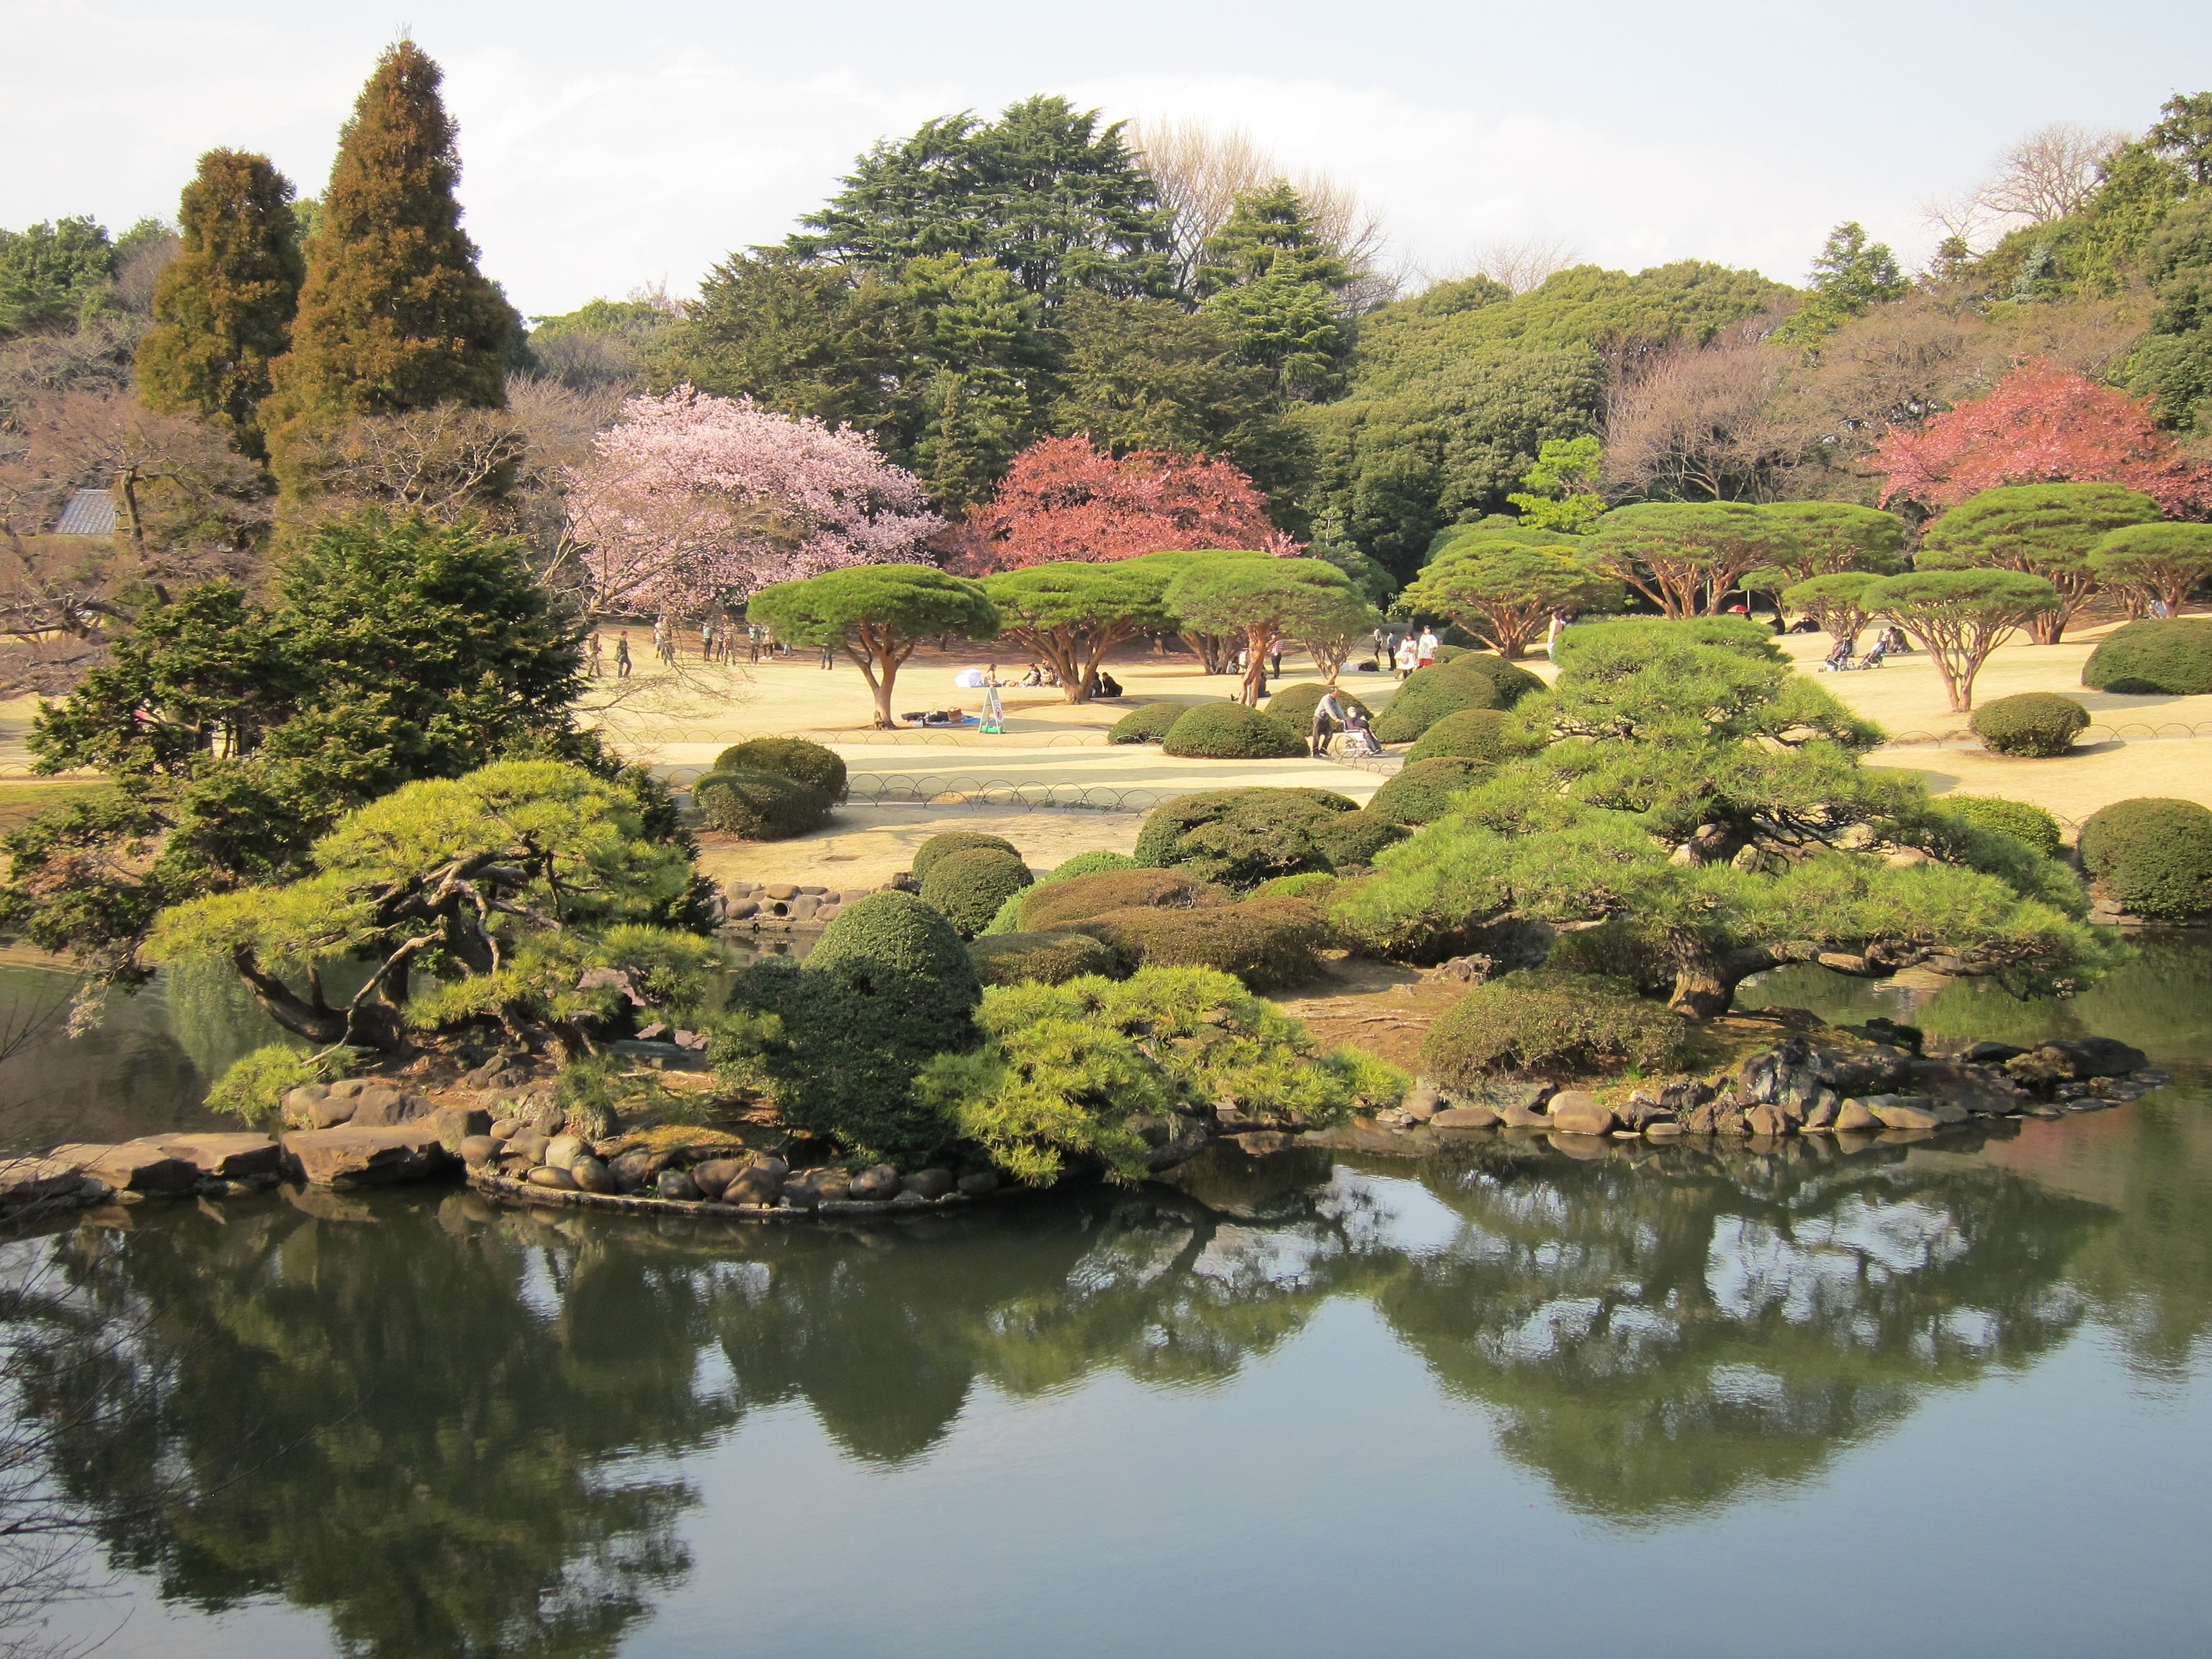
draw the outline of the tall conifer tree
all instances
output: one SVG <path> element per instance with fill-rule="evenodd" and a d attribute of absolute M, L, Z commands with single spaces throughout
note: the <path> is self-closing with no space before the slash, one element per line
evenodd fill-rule
<path fill-rule="evenodd" d="M 202 155 L 195 179 L 184 190 L 179 208 L 180 251 L 160 277 L 153 301 L 155 325 L 138 346 L 137 366 L 141 396 L 150 407 L 165 411 L 196 410 L 229 428 L 240 449 L 258 457 L 264 451 L 256 410 L 271 390 L 270 365 L 287 349 L 305 269 L 292 204 L 294 187 L 263 155 L 218 149 Z"/>
<path fill-rule="evenodd" d="M 289 353 L 277 365 L 269 441 L 281 477 L 295 491 L 303 487 L 315 441 L 348 419 L 453 404 L 485 408 L 504 407 L 502 349 L 520 321 L 499 289 L 477 270 L 478 249 L 459 227 L 461 210 L 453 193 L 460 172 L 453 126 L 439 94 L 442 72 L 410 40 L 387 48 L 346 124 L 307 255 L 307 273 Z"/>

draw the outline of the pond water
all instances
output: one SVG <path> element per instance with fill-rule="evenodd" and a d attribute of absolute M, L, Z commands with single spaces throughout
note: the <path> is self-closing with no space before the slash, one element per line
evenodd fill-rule
<path fill-rule="evenodd" d="M 2067 1006 L 2021 1006 L 1972 985 L 1926 997 L 1778 975 L 1754 994 L 1772 1001 L 1912 1015 L 1943 1035 L 2017 1036 L 2085 1029 L 2134 1041 L 2174 1070 L 2176 1085 L 2116 1110 L 1843 1155 L 1813 1140 L 1772 1156 L 1645 1148 L 1577 1157 L 1529 1141 L 1420 1164 L 1314 1154 L 1208 1161 L 1176 1187 L 1044 1197 L 891 1227 L 763 1229 L 500 1209 L 453 1188 L 139 1208 L 9 1247 L 9 1271 L 34 1284 L 39 1364 L 21 1383 L 55 1431 L 42 1473 L 98 1529 L 83 1553 L 106 1595 L 57 1610 L 52 1634 L 108 1637 L 105 1655 L 969 1656 L 1584 1654 L 2045 1656 L 2201 1651 L 2212 1607 L 2201 1541 L 2212 1518 L 2212 950 L 2201 937 L 2151 941 L 2122 978 Z M 167 1035 L 162 1007 L 214 1021 L 218 1006 L 171 994 L 112 1025 L 80 1092 L 50 1047 L 13 1060 L 120 1130 L 188 1109 L 193 1079 L 252 1036 L 242 1017 L 202 1052 Z"/>

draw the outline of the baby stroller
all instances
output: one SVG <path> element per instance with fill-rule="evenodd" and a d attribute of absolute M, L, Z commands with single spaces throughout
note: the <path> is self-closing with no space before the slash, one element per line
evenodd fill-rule
<path fill-rule="evenodd" d="M 1356 708 L 1347 708 L 1339 744 L 1340 756 L 1345 757 L 1370 758 L 1381 757 L 1382 750 L 1369 725 L 1366 716 Z"/>

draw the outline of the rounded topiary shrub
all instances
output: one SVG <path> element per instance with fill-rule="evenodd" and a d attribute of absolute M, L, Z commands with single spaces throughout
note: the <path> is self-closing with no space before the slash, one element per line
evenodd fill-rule
<path fill-rule="evenodd" d="M 1513 757 L 1516 750 L 1510 738 L 1510 716 L 1498 709 L 1469 709 L 1445 716 L 1431 726 L 1407 752 L 1408 764 L 1439 758 L 1462 758 L 1494 766 Z"/>
<path fill-rule="evenodd" d="M 1546 689 L 1545 683 L 1539 676 L 1491 652 L 1465 653 L 1452 659 L 1453 667 L 1480 672 L 1490 680 L 1498 697 L 1497 707 L 1511 709 L 1524 696 Z"/>
<path fill-rule="evenodd" d="M 2087 711 L 2079 702 L 2053 693 L 2031 692 L 2002 697 L 1975 710 L 1969 725 L 1990 750 L 2014 757 L 2050 758 L 2069 750 L 2076 735 L 2090 723 Z"/>
<path fill-rule="evenodd" d="M 959 1011 L 962 1021 L 981 996 L 964 945 L 945 915 L 912 894 L 880 890 L 845 904 L 826 927 L 801 965 L 809 973 L 836 973 L 866 988 L 880 987 L 893 980 L 935 984 L 930 1000 Z"/>
<path fill-rule="evenodd" d="M 704 775 L 691 786 L 693 800 L 711 828 L 750 841 L 775 841 L 803 835 L 823 825 L 830 817 L 830 800 L 821 791 L 780 775 L 763 771 L 717 771 Z"/>
<path fill-rule="evenodd" d="M 1190 710 L 1186 705 L 1163 702 L 1142 706 L 1124 715 L 1108 731 L 1109 744 L 1128 744 L 1160 742 L 1181 717 Z"/>
<path fill-rule="evenodd" d="M 1260 711 L 1237 702 L 1203 704 L 1185 711 L 1162 739 L 1163 752 L 1180 758 L 1258 759 L 1304 757 L 1309 753 L 1306 732 Z"/>
<path fill-rule="evenodd" d="M 1640 998 L 1618 980 L 1543 971 L 1510 974 L 1472 988 L 1430 1027 L 1420 1045 L 1423 1072 L 1447 1087 L 1467 1087 L 1502 1073 L 1534 1073 L 1553 1077 L 1583 1077 L 1633 1066 L 1650 1071 L 1674 1068 L 1687 1060 L 1693 1040 L 1691 1026 L 1662 1004 Z"/>
<path fill-rule="evenodd" d="M 2088 689 L 2127 694 L 2201 695 L 2212 691 L 2212 617 L 2148 619 L 2127 623 L 2100 641 L 2084 665 L 2081 682 Z"/>
<path fill-rule="evenodd" d="M 1018 855 L 994 848 L 971 848 L 948 854 L 933 861 L 921 886 L 921 901 L 945 914 L 963 938 L 971 939 L 984 930 L 1011 896 L 1032 884 L 1031 873 Z"/>
<path fill-rule="evenodd" d="M 1138 868 L 1137 861 L 1132 856 L 1104 849 L 1097 849 L 1077 854 L 1036 878 L 1041 882 L 1059 881 L 1109 871 Z"/>
<path fill-rule="evenodd" d="M 1018 857 L 1018 850 L 1005 839 L 982 832 L 942 832 L 925 841 L 915 854 L 910 868 L 917 880 L 925 880 L 935 862 L 953 854 L 980 848 L 990 848 Z"/>
<path fill-rule="evenodd" d="M 846 799 L 848 773 L 845 762 L 834 750 L 804 738 L 769 737 L 750 739 L 724 750 L 714 764 L 716 771 L 751 770 L 771 773 L 815 787 L 834 803 Z"/>
<path fill-rule="evenodd" d="M 1370 814 L 1403 824 L 1425 825 L 1445 816 L 1450 810 L 1450 796 L 1487 776 L 1492 768 L 1483 763 L 1462 757 L 1451 756 L 1411 761 L 1379 788 L 1366 809 Z"/>
<path fill-rule="evenodd" d="M 1419 670 L 1398 687 L 1372 725 L 1376 737 L 1383 743 L 1410 743 L 1423 735 L 1431 725 L 1446 716 L 1463 710 L 1496 708 L 1500 700 L 1492 679 L 1479 668 L 1446 662 Z"/>
<path fill-rule="evenodd" d="M 1022 931 L 1045 931 L 1106 914 L 1136 908 L 1189 908 L 1221 905 L 1228 896 L 1222 890 L 1183 872 L 1156 869 L 1131 869 L 1104 872 L 1034 885 L 1020 895 L 1019 915 Z"/>
<path fill-rule="evenodd" d="M 1310 682 L 1286 686 L 1270 697 L 1264 712 L 1301 732 L 1310 732 L 1314 709 L 1330 689 L 1323 683 Z M 1366 704 L 1340 687 L 1338 690 L 1340 701 L 1372 719 L 1372 711 Z"/>
<path fill-rule="evenodd" d="M 1021 932 L 979 938 L 969 948 L 978 977 L 986 987 L 1033 982 L 1056 984 L 1086 975 L 1119 976 L 1120 959 L 1111 946 L 1089 934 L 1073 932 Z"/>
<path fill-rule="evenodd" d="M 1133 854 L 1141 866 L 1183 870 L 1201 878 L 1244 889 L 1274 877 L 1310 870 L 1333 871 L 1336 864 L 1319 837 L 1322 827 L 1336 816 L 1358 812 L 1358 803 L 1337 793 L 1315 787 L 1260 787 L 1197 793 L 1173 799 L 1148 814 Z"/>
<path fill-rule="evenodd" d="M 1254 897 L 1235 904 L 1196 909 L 1140 908 L 1116 911 L 1073 926 L 1110 946 L 1125 969 L 1174 966 L 1208 967 L 1234 975 L 1254 991 L 1300 983 L 1320 971 L 1319 951 L 1331 941 L 1331 931 L 1313 903 L 1290 896 Z"/>
<path fill-rule="evenodd" d="M 1963 819 L 1979 829 L 2011 835 L 2045 856 L 2057 856 L 2062 843 L 2061 829 L 2055 817 L 2038 806 L 1999 798 L 1945 794 L 1936 803 L 1942 811 Z"/>
<path fill-rule="evenodd" d="M 1256 898 L 1283 896 L 1304 899 L 1320 905 L 1330 892 L 1340 884 L 1342 878 L 1328 872 L 1310 872 L 1269 879 L 1253 890 L 1251 896 Z"/>
<path fill-rule="evenodd" d="M 2082 863 L 2103 890 L 2127 912 L 2157 921 L 2189 921 L 2212 915 L 2212 811 L 2193 802 L 2165 798 L 2138 798 L 2103 807 L 2084 823 L 2078 840 Z"/>
<path fill-rule="evenodd" d="M 1395 821 L 1364 810 L 1334 815 L 1318 821 L 1312 832 L 1314 840 L 1325 854 L 1333 872 L 1368 866 L 1382 849 L 1407 837 L 1410 830 Z"/>

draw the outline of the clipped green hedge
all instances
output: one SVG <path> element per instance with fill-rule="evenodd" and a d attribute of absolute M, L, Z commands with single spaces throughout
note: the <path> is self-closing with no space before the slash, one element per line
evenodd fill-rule
<path fill-rule="evenodd" d="M 2076 701 L 2053 693 L 2029 692 L 2002 697 L 1975 710 L 1969 725 L 1990 750 L 2012 757 L 2053 757 L 2068 752 L 2076 735 L 2090 723 L 2087 710 Z"/>
<path fill-rule="evenodd" d="M 994 848 L 979 847 L 954 851 L 934 860 L 921 884 L 921 901 L 943 913 L 964 939 L 972 939 L 988 927 L 1004 903 L 1032 884 L 1031 873 L 1019 856 Z"/>
<path fill-rule="evenodd" d="M 1072 926 L 1110 946 L 1126 970 L 1170 966 L 1206 967 L 1232 974 L 1253 990 L 1266 990 L 1303 982 L 1320 971 L 1319 951 L 1331 941 L 1332 933 L 1314 904 L 1295 897 L 1253 897 L 1234 904 L 1194 909 L 1139 908 L 1119 910 Z"/>
<path fill-rule="evenodd" d="M 1333 872 L 1371 865 L 1381 850 L 1407 837 L 1408 830 L 1394 820 L 1364 811 L 1334 815 L 1317 822 L 1311 832 L 1316 843 L 1324 854 Z"/>
<path fill-rule="evenodd" d="M 1048 930 L 1111 912 L 1139 907 L 1185 908 L 1224 903 L 1227 894 L 1188 872 L 1142 868 L 1109 871 L 1033 885 L 1020 896 L 1019 915 L 1022 931 Z"/>
<path fill-rule="evenodd" d="M 969 948 L 979 979 L 986 987 L 1033 982 L 1057 984 L 1087 975 L 1120 976 L 1120 960 L 1112 947 L 1087 933 L 1064 931 L 1008 933 L 979 938 Z"/>
<path fill-rule="evenodd" d="M 1417 671 L 1398 687 L 1371 726 L 1376 738 L 1383 743 L 1410 743 L 1423 735 L 1430 726 L 1447 715 L 1465 710 L 1498 708 L 1501 701 L 1493 681 L 1486 673 L 1463 662 L 1437 664 Z"/>
<path fill-rule="evenodd" d="M 1574 1077 L 1634 1066 L 1654 1072 L 1685 1064 L 1694 1049 L 1691 1025 L 1662 1004 L 1640 998 L 1618 980 L 1540 970 L 1511 974 L 1474 988 L 1432 1024 L 1421 1042 L 1423 1072 L 1446 1087 L 1470 1087 L 1486 1078 L 1509 1073 Z"/>
<path fill-rule="evenodd" d="M 1307 733 L 1258 710 L 1236 702 L 1202 704 L 1184 711 L 1162 739 L 1163 752 L 1178 757 L 1233 759 L 1285 758 L 1309 755 Z"/>
<path fill-rule="evenodd" d="M 1379 788 L 1366 810 L 1374 816 L 1407 825 L 1425 825 L 1449 813 L 1450 796 L 1487 776 L 1492 769 L 1486 763 L 1463 757 L 1449 756 L 1410 761 Z"/>
<path fill-rule="evenodd" d="M 1176 868 L 1206 880 L 1244 889 L 1273 877 L 1310 870 L 1333 871 L 1338 864 L 1322 839 L 1322 831 L 1337 816 L 1358 813 L 1358 804 L 1337 793 L 1315 787 L 1259 787 L 1197 793 L 1172 799 L 1146 816 L 1133 855 L 1139 865 L 1155 869 Z"/>
<path fill-rule="evenodd" d="M 2212 617 L 2147 619 L 2127 623 L 2101 641 L 2083 666 L 2081 684 L 2088 689 L 2133 695 L 2201 695 L 2212 691 Z"/>
<path fill-rule="evenodd" d="M 910 872 L 919 880 L 926 880 L 932 866 L 939 860 L 957 853 L 980 848 L 992 848 L 1019 858 L 1018 849 L 1001 837 L 981 832 L 954 831 L 939 834 L 925 841 L 914 854 Z"/>
<path fill-rule="evenodd" d="M 716 771 L 702 775 L 692 786 L 692 799 L 708 824 L 717 830 L 750 841 L 775 841 L 806 834 L 825 823 L 831 815 L 830 799 L 822 791 L 779 775 L 763 771 Z"/>
<path fill-rule="evenodd" d="M 1105 849 L 1095 849 L 1075 854 L 1037 878 L 1039 883 L 1059 881 L 1103 872 L 1138 868 L 1137 861 L 1132 856 Z"/>
<path fill-rule="evenodd" d="M 1511 716 L 1498 709 L 1469 709 L 1445 716 L 1431 726 L 1407 752 L 1408 764 L 1439 758 L 1462 758 L 1494 766 L 1515 757 L 1518 750 L 1510 738 Z"/>
<path fill-rule="evenodd" d="M 2011 835 L 2045 856 L 2057 856 L 2063 842 L 2060 827 L 2055 817 L 2038 806 L 2000 798 L 1953 794 L 1940 797 L 1936 803 L 1942 811 L 1961 818 L 1980 829 Z"/>
<path fill-rule="evenodd" d="M 2212 914 L 2212 811 L 2193 802 L 2166 798 L 2136 798 L 2103 807 L 2083 823 L 2078 845 L 2084 867 L 2125 911 L 2156 921 L 2190 921 Z"/>
<path fill-rule="evenodd" d="M 1539 676 L 1491 652 L 1475 652 L 1455 656 L 1450 660 L 1454 667 L 1482 673 L 1491 683 L 1497 694 L 1498 708 L 1510 709 L 1525 696 L 1546 689 L 1546 684 Z"/>
<path fill-rule="evenodd" d="M 715 771 L 755 770 L 788 778 L 818 790 L 833 803 L 845 799 L 848 786 L 847 763 L 834 750 L 804 738 L 767 737 L 750 739 L 725 750 L 714 763 Z"/>
<path fill-rule="evenodd" d="M 1310 732 L 1314 709 L 1330 689 L 1324 684 L 1315 681 L 1288 685 L 1271 696 L 1264 712 L 1301 732 Z M 1373 712 L 1366 704 L 1340 686 L 1338 690 L 1339 700 L 1371 719 Z"/>
<path fill-rule="evenodd" d="M 1333 873 L 1309 872 L 1272 878 L 1254 890 L 1250 896 L 1255 898 L 1282 896 L 1304 899 L 1319 904 L 1340 883 L 1341 878 Z"/>
<path fill-rule="evenodd" d="M 1122 716 L 1108 732 L 1108 742 L 1115 744 L 1132 744 L 1160 742 L 1191 706 L 1162 702 L 1142 706 Z"/>

